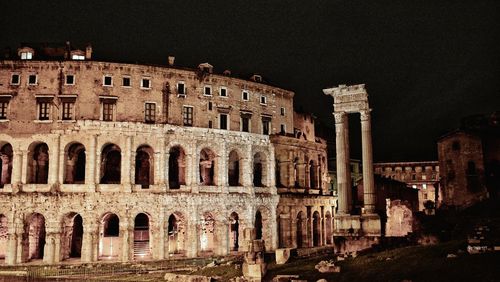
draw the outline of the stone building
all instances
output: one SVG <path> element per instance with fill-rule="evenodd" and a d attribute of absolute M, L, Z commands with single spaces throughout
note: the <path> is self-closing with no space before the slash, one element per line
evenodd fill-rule
<path fill-rule="evenodd" d="M 425 208 L 425 203 L 431 201 L 434 206 L 438 207 L 440 199 L 438 196 L 439 190 L 439 166 L 437 161 L 429 161 L 427 162 L 401 162 L 379 163 L 374 163 L 374 168 L 375 174 L 385 178 L 389 178 L 395 180 L 403 182 L 418 191 L 418 210 L 422 212 Z"/>
<path fill-rule="evenodd" d="M 442 192 L 442 203 L 444 207 L 450 207 L 463 208 L 471 205 L 489 197 L 497 197 L 499 192 L 500 182 L 500 126 L 498 120 L 498 112 L 488 115 L 477 115 L 462 119 L 460 128 L 441 137 L 438 141 L 438 152 L 439 164 L 441 168 Z"/>
<path fill-rule="evenodd" d="M 126 261 L 227 254 L 246 250 L 242 232 L 246 227 L 256 228 L 256 239 L 264 239 L 266 251 L 287 246 L 301 247 L 320 246 L 332 243 L 334 200 L 328 188 L 326 144 L 315 137 L 311 116 L 295 116 L 293 109 L 293 92 L 265 84 L 258 74 L 247 80 L 231 77 L 230 71 L 215 75 L 212 65 L 205 63 L 193 70 L 174 66 L 174 58 L 169 56 L 168 65 L 159 66 L 92 61 L 92 47 L 77 51 L 68 44 L 64 47 L 20 48 L 13 58 L 0 61 L 0 155 L 1 159 L 0 206 L 0 256 L 8 265 L 36 261 L 53 264 L 69 259 L 84 262 L 104 260 Z"/>

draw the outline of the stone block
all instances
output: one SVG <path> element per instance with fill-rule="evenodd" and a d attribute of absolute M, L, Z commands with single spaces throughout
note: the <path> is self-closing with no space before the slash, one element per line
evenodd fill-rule
<path fill-rule="evenodd" d="M 164 277 L 164 280 L 170 282 L 208 282 L 212 281 L 211 277 L 209 277 L 198 275 L 187 275 L 171 273 L 166 273 Z"/>
<path fill-rule="evenodd" d="M 266 272 L 266 268 L 265 264 L 253 264 L 243 263 L 243 275 L 246 277 L 253 278 L 257 278 L 262 279 L 264 276 Z"/>
<path fill-rule="evenodd" d="M 289 282 L 293 279 L 298 279 L 299 277 L 299 275 L 278 275 L 273 278 L 272 282 Z"/>
<path fill-rule="evenodd" d="M 315 267 L 319 272 L 324 273 L 336 273 L 340 272 L 340 266 L 335 266 L 333 262 L 331 261 L 320 261 Z"/>
<path fill-rule="evenodd" d="M 275 251 L 276 263 L 279 264 L 285 264 L 290 258 L 290 248 L 281 248 L 283 249 L 278 249 Z"/>

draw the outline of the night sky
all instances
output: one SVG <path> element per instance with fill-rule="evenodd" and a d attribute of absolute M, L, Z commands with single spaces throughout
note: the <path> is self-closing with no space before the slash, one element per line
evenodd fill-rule
<path fill-rule="evenodd" d="M 97 1 L 1 0 L 0 5 L 0 48 L 9 47 L 16 49 L 21 42 L 64 42 L 68 40 L 75 46 L 83 48 L 89 41 L 93 46 L 95 60 L 166 64 L 168 55 L 176 56 L 176 65 L 194 67 L 203 62 L 214 64 L 215 72 L 231 69 L 234 75 L 247 78 L 254 73 L 259 73 L 270 83 L 296 92 L 295 108 L 316 114 L 319 122 L 333 128 L 333 99 L 324 95 L 321 89 L 342 84 L 366 84 L 371 102 L 374 157 L 375 161 L 413 161 L 437 159 L 436 140 L 443 134 L 457 127 L 461 117 L 479 113 L 491 113 L 500 109 L 500 49 L 496 43 L 500 41 L 500 1 L 463 0 L 459 1 L 437 0 L 427 1 L 412 0 L 384 1 L 225 1 L 220 0 L 177 1 L 155 0 L 117 1 L 101 0 Z M 352 134 L 353 157 L 360 151 L 359 134 Z M 359 132 L 359 116 L 351 116 L 351 132 Z"/>

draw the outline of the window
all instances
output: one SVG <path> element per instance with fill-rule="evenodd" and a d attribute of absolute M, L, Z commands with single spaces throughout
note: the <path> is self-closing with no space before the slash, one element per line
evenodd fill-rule
<path fill-rule="evenodd" d="M 72 101 L 63 101 L 62 104 L 62 120 L 74 120 L 73 114 L 74 102 Z"/>
<path fill-rule="evenodd" d="M 184 82 L 178 82 L 177 85 L 177 91 L 178 95 L 186 95 L 186 90 Z"/>
<path fill-rule="evenodd" d="M 155 118 L 156 104 L 154 103 L 145 103 L 145 122 L 148 123 L 153 123 L 155 122 Z"/>
<path fill-rule="evenodd" d="M 115 104 L 114 101 L 108 100 L 104 100 L 102 103 L 102 120 L 105 121 L 113 121 L 114 119 L 114 108 Z"/>
<path fill-rule="evenodd" d="M 228 128 L 228 115 L 226 114 L 220 114 L 220 129 L 224 129 L 227 130 Z"/>
<path fill-rule="evenodd" d="M 211 111 L 212 109 L 212 102 L 209 102 L 208 105 L 208 110 Z"/>
<path fill-rule="evenodd" d="M 36 85 L 37 83 L 37 76 L 36 74 L 32 74 L 28 76 L 28 85 Z"/>
<path fill-rule="evenodd" d="M 244 132 L 249 132 L 250 128 L 250 116 L 248 116 L 244 115 L 246 116 L 241 116 L 241 131 Z"/>
<path fill-rule="evenodd" d="M 122 86 L 125 87 L 131 87 L 131 81 L 130 77 L 126 76 L 122 77 Z"/>
<path fill-rule="evenodd" d="M 184 106 L 183 109 L 183 125 L 186 126 L 192 126 L 193 124 L 193 107 L 188 106 Z"/>
<path fill-rule="evenodd" d="M 286 131 L 286 125 L 285 124 L 281 124 L 280 129 L 280 133 L 283 135 L 285 135 Z"/>
<path fill-rule="evenodd" d="M 225 87 L 220 87 L 220 91 L 219 93 L 221 97 L 227 97 L 227 88 Z"/>
<path fill-rule="evenodd" d="M 105 75 L 103 78 L 103 86 L 113 86 L 112 76 L 108 75 Z"/>
<path fill-rule="evenodd" d="M 65 84 L 68 85 L 74 85 L 75 83 L 75 79 L 74 75 L 66 75 L 65 80 Z"/>
<path fill-rule="evenodd" d="M 31 52 L 21 52 L 21 60 L 31 60 L 33 57 L 33 53 Z"/>
<path fill-rule="evenodd" d="M 71 60 L 85 60 L 85 56 L 83 55 L 73 54 L 71 58 L 73 59 Z"/>
<path fill-rule="evenodd" d="M 249 92 L 244 90 L 243 92 L 242 90 L 242 100 L 247 101 L 249 100 Z"/>
<path fill-rule="evenodd" d="M 280 112 L 281 116 L 285 116 L 285 108 L 283 107 L 281 107 Z"/>
<path fill-rule="evenodd" d="M 48 101 L 42 100 L 44 101 L 39 101 L 37 102 L 38 112 L 38 120 L 49 120 L 50 116 L 50 102 Z"/>
<path fill-rule="evenodd" d="M 267 103 L 267 97 L 265 96 L 261 96 L 260 98 L 260 102 L 262 105 L 266 105 Z"/>
<path fill-rule="evenodd" d="M 141 81 L 141 88 L 144 89 L 150 89 L 151 87 L 151 82 L 149 78 L 142 78 Z"/>
<path fill-rule="evenodd" d="M 11 78 L 10 84 L 13 85 L 19 85 L 20 83 L 20 75 L 18 74 L 13 74 L 12 73 Z"/>
<path fill-rule="evenodd" d="M 0 100 L 0 120 L 5 120 L 7 119 L 7 115 L 8 101 L 4 101 Z"/>
<path fill-rule="evenodd" d="M 267 135 L 271 134 L 270 133 L 270 128 L 271 122 L 270 118 L 266 117 L 263 117 L 262 120 L 262 134 Z"/>
<path fill-rule="evenodd" d="M 211 90 L 211 86 L 204 86 L 204 90 L 203 94 L 207 96 L 211 96 L 212 94 Z"/>
<path fill-rule="evenodd" d="M 208 126 L 209 128 L 213 128 L 213 124 L 211 120 L 208 121 Z"/>

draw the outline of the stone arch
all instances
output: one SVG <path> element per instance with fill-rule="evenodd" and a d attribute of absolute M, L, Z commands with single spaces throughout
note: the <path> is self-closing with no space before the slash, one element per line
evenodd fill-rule
<path fill-rule="evenodd" d="M 8 219 L 4 214 L 0 214 L 0 259 L 5 259 L 6 253 L 7 253 L 8 239 Z"/>
<path fill-rule="evenodd" d="M 120 220 L 118 216 L 113 213 L 109 212 L 104 214 L 101 218 L 100 222 L 99 245 L 99 259 L 115 259 L 119 258 L 121 251 L 122 246 L 120 238 Z"/>
<path fill-rule="evenodd" d="M 216 228 L 216 223 L 215 218 L 213 214 L 209 212 L 204 212 L 201 218 L 200 235 L 200 250 L 203 252 L 213 252 L 216 247 L 216 234 L 215 236 Z"/>
<path fill-rule="evenodd" d="M 172 189 L 178 189 L 181 185 L 185 185 L 186 183 L 185 177 L 186 173 L 186 157 L 185 150 L 181 146 L 177 145 L 170 148 L 169 153 L 169 161 L 168 166 L 169 170 L 168 174 L 169 188 Z"/>
<path fill-rule="evenodd" d="M 313 246 L 316 247 L 321 245 L 321 233 L 320 235 L 321 229 L 321 222 L 320 215 L 318 211 L 315 211 L 312 216 L 312 236 Z"/>
<path fill-rule="evenodd" d="M 267 179 L 267 172 L 268 168 L 267 161 L 267 157 L 264 153 L 260 152 L 258 152 L 254 154 L 253 159 L 253 185 L 256 187 L 266 187 L 268 186 Z"/>
<path fill-rule="evenodd" d="M 305 221 L 305 215 L 303 211 L 299 211 L 296 217 L 296 242 L 297 248 L 303 248 L 305 244 L 304 243 L 304 230 L 306 226 Z"/>
<path fill-rule="evenodd" d="M 100 184 L 119 184 L 121 181 L 121 151 L 120 147 L 111 143 L 109 143 L 102 147 L 101 155 L 100 178 Z"/>
<path fill-rule="evenodd" d="M 186 248 L 186 242 L 187 236 L 186 232 L 187 222 L 185 217 L 182 213 L 178 212 L 174 212 L 169 216 L 167 224 L 168 240 L 168 253 L 172 255 L 173 254 L 185 254 Z"/>
<path fill-rule="evenodd" d="M 240 221 L 238 213 L 234 212 L 232 212 L 229 217 L 230 221 L 229 226 L 229 240 L 230 250 L 233 251 L 238 251 L 239 249 L 240 226 Z"/>
<path fill-rule="evenodd" d="M 139 260 L 151 258 L 151 246 L 150 242 L 151 232 L 150 216 L 145 213 L 140 213 L 135 216 L 134 222 L 134 240 L 133 244 L 134 252 L 134 258 Z"/>
<path fill-rule="evenodd" d="M 325 216 L 325 230 L 326 244 L 330 245 L 331 244 L 333 243 L 332 238 L 332 217 L 330 211 L 326 211 Z"/>
<path fill-rule="evenodd" d="M 47 144 L 43 142 L 34 142 L 29 146 L 28 159 L 28 169 L 27 182 L 33 184 L 48 184 L 49 162 L 49 148 Z"/>
<path fill-rule="evenodd" d="M 237 150 L 233 150 L 229 153 L 228 158 L 228 182 L 229 186 L 241 186 L 242 177 L 241 168 L 241 161 L 240 155 Z"/>
<path fill-rule="evenodd" d="M 11 144 L 9 143 L 4 142 L 0 142 L 0 189 L 1 187 L 2 189 L 5 184 L 10 184 L 11 182 L 12 171 L 13 163 L 12 165 L 13 159 L 13 149 Z"/>
<path fill-rule="evenodd" d="M 215 153 L 211 149 L 207 148 L 203 148 L 200 152 L 199 166 L 200 184 L 203 185 L 207 185 L 212 186 L 217 184 L 217 162 Z"/>
<path fill-rule="evenodd" d="M 38 259 L 43 259 L 44 255 L 44 251 L 46 240 L 46 223 L 45 218 L 42 214 L 38 213 L 31 213 L 26 219 L 24 226 L 24 231 L 22 239 L 23 250 L 22 255 L 25 261 L 33 260 Z"/>
<path fill-rule="evenodd" d="M 64 184 L 85 184 L 86 155 L 86 151 L 85 146 L 78 142 L 74 142 L 67 145 L 65 149 L 64 174 Z"/>
<path fill-rule="evenodd" d="M 308 165 L 309 171 L 308 170 L 309 178 L 309 188 L 316 188 L 317 183 L 316 176 L 316 162 L 315 164 L 314 160 L 310 160 Z"/>
<path fill-rule="evenodd" d="M 152 147 L 148 145 L 143 145 L 138 147 L 136 151 L 135 160 L 135 184 L 141 185 L 142 188 L 147 188 L 154 183 L 154 151 Z"/>
<path fill-rule="evenodd" d="M 61 238 L 61 259 L 63 260 L 71 258 L 81 258 L 81 252 L 82 248 L 84 227 L 83 226 L 83 219 L 80 214 L 74 212 L 70 212 L 63 216 L 61 224 L 62 229 Z"/>

